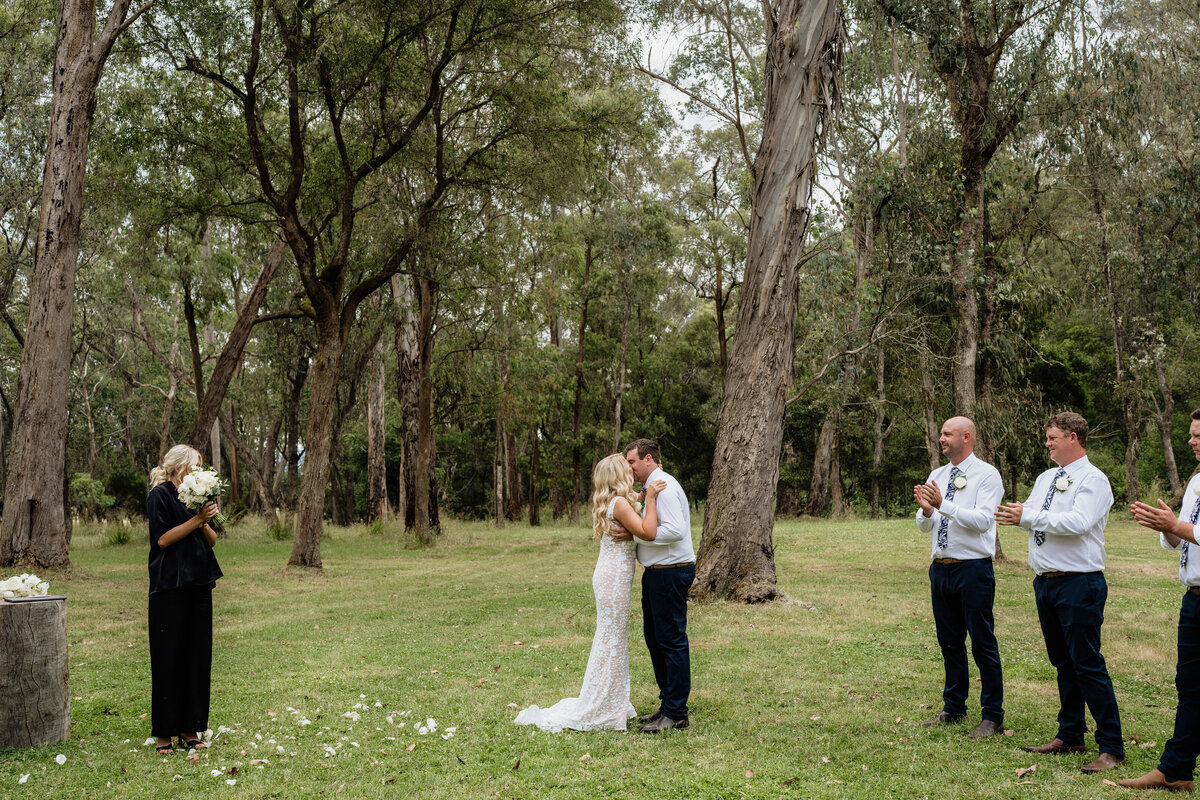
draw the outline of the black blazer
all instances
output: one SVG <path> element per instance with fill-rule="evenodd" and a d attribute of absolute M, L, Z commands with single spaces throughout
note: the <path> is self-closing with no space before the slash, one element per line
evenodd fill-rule
<path fill-rule="evenodd" d="M 190 586 L 213 587 L 222 574 L 212 549 L 199 528 L 165 549 L 158 546 L 159 537 L 178 525 L 186 522 L 194 516 L 179 499 L 176 486 L 169 480 L 153 488 L 148 495 L 146 506 L 149 529 L 149 594 Z"/>

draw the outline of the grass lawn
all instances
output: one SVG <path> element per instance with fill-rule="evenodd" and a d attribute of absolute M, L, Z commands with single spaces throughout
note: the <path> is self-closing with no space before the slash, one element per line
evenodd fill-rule
<path fill-rule="evenodd" d="M 911 521 L 780 521 L 775 532 L 779 584 L 792 600 L 758 608 L 721 603 L 691 607 L 692 668 L 691 729 L 655 737 L 611 732 L 549 734 L 512 724 L 518 708 L 578 694 L 594 624 L 590 579 L 597 548 L 584 527 L 526 527 L 453 522 L 433 549 L 416 549 L 395 530 L 327 529 L 320 574 L 284 568 L 291 543 L 272 540 L 261 523 L 242 524 L 217 546 L 224 575 L 214 594 L 213 747 L 192 763 L 181 753 L 158 758 L 149 745 L 149 665 L 146 632 L 146 548 L 141 530 L 130 544 L 114 547 L 100 530 L 76 530 L 71 570 L 50 577 L 52 593 L 68 595 L 72 721 L 70 742 L 26 751 L 0 751 L 0 798 L 162 797 L 657 798 L 1081 798 L 1134 796 L 1101 781 L 1140 775 L 1154 766 L 1173 723 L 1175 636 L 1180 590 L 1174 556 L 1126 518 L 1108 526 L 1108 600 L 1103 649 L 1114 680 L 1129 754 L 1126 766 L 1098 777 L 1078 773 L 1096 753 L 1056 757 L 1024 754 L 1019 745 L 1045 743 L 1055 732 L 1057 689 L 1037 624 L 1024 534 L 1001 529 L 1009 561 L 998 566 L 997 632 L 1004 664 L 1008 736 L 970 743 L 965 735 L 979 720 L 977 687 L 967 724 L 928 730 L 917 723 L 939 711 L 943 670 L 930 614 L 927 575 L 929 540 Z M 630 632 L 633 703 L 641 713 L 656 708 L 656 691 L 641 634 L 638 580 Z"/>

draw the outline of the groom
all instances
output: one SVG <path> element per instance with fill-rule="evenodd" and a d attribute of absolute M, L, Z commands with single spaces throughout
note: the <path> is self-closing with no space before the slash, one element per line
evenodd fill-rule
<path fill-rule="evenodd" d="M 673 728 L 683 729 L 689 726 L 687 703 L 690 692 L 690 665 L 689 644 L 686 631 L 687 595 L 695 576 L 695 557 L 691 539 L 690 514 L 686 496 L 676 479 L 662 470 L 660 450 L 655 442 L 640 438 L 626 448 L 625 454 L 635 480 L 645 485 L 656 480 L 664 480 L 667 486 L 657 497 L 658 528 L 646 539 L 638 532 L 637 558 L 644 568 L 642 579 L 642 602 L 644 634 L 660 693 L 660 707 L 655 713 L 638 719 L 646 724 L 639 731 L 652 734 Z M 632 535 L 623 531 L 613 538 L 628 540 Z"/>

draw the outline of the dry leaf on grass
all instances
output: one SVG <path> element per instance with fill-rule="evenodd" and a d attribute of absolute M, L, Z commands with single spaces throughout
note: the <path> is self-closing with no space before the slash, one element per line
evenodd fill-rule
<path fill-rule="evenodd" d="M 1119 784 L 1115 782 L 1108 779 L 1104 779 L 1102 782 L 1106 785 L 1117 787 L 1119 787 Z"/>
<path fill-rule="evenodd" d="M 1037 764 L 1034 764 L 1026 768 L 1018 768 L 1015 770 L 1017 778 L 1021 778 L 1030 773 L 1034 772 L 1037 768 Z"/>
<path fill-rule="evenodd" d="M 755 774 L 753 770 L 747 770 L 745 774 L 746 779 L 747 778 L 752 778 L 756 775 Z"/>
<path fill-rule="evenodd" d="M 587 761 L 591 759 L 591 757 L 590 753 L 586 753 L 580 757 L 579 760 L 580 762 Z"/>
<path fill-rule="evenodd" d="M 521 762 L 521 758 L 518 758 L 512 767 L 513 772 L 514 771 L 518 770 Z"/>
<path fill-rule="evenodd" d="M 411 752 L 415 750 L 417 745 L 414 743 L 410 745 L 406 748 L 406 752 Z"/>
<path fill-rule="evenodd" d="M 1003 733 L 1004 736 L 1009 737 L 1013 736 L 1016 732 L 1012 729 L 1006 729 Z"/>
<path fill-rule="evenodd" d="M 800 778 L 794 777 L 784 781 L 779 785 L 786 786 L 790 785 L 795 782 Z"/>

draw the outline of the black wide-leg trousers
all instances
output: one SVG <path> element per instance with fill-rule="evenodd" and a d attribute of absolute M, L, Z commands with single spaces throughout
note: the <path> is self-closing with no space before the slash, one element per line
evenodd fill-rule
<path fill-rule="evenodd" d="M 212 651 L 212 587 L 184 587 L 150 595 L 148 613 L 152 684 L 151 729 L 153 735 L 162 738 L 172 738 L 182 733 L 202 732 L 208 728 Z"/>

